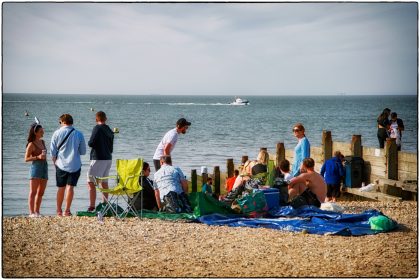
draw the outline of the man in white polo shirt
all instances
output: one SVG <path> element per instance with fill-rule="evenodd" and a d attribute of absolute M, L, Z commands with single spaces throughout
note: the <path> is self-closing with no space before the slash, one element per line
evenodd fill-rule
<path fill-rule="evenodd" d="M 180 118 L 176 123 L 176 127 L 168 131 L 164 136 L 160 142 L 154 154 L 153 159 L 153 160 L 156 172 L 157 171 L 159 170 L 161 166 L 160 161 L 161 157 L 165 155 L 169 155 L 170 156 L 172 151 L 174 148 L 178 139 L 178 135 L 182 133 L 184 135 L 191 124 L 191 122 L 189 122 L 184 118 Z"/>

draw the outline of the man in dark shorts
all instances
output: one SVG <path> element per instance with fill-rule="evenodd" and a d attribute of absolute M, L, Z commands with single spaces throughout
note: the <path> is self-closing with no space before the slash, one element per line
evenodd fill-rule
<path fill-rule="evenodd" d="M 83 134 L 79 131 L 73 128 L 73 117 L 69 114 L 64 114 L 58 119 L 61 127 L 57 130 L 54 133 L 51 140 L 51 156 L 56 168 L 57 194 L 57 216 L 72 216 L 70 209 L 74 194 L 74 188 L 77 184 L 81 171 L 81 157 L 79 156 L 86 154 L 86 144 Z M 66 205 L 64 215 L 62 211 L 62 205 L 65 196 L 66 200 Z"/>
<path fill-rule="evenodd" d="M 313 158 L 305 158 L 302 163 L 300 171 L 300 175 L 291 179 L 288 189 L 289 189 L 289 199 L 291 199 L 290 204 L 295 208 L 305 205 L 313 205 L 319 208 L 325 200 L 327 192 L 327 187 L 323 177 L 319 174 L 314 171 L 314 166 L 315 164 Z"/>

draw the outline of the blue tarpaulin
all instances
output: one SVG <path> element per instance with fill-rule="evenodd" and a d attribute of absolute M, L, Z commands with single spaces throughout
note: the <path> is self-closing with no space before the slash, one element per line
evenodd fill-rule
<path fill-rule="evenodd" d="M 284 206 L 270 212 L 270 218 L 247 218 L 230 215 L 216 214 L 205 215 L 198 218 L 199 221 L 208 225 L 222 225 L 234 227 L 238 227 L 242 226 L 255 228 L 260 227 L 288 231 L 299 232 L 306 231 L 307 233 L 325 235 L 325 234 L 349 236 L 355 236 L 375 234 L 386 231 L 376 230 L 372 230 L 369 222 L 369 218 L 383 214 L 379 211 L 375 210 L 367 210 L 360 214 L 345 214 L 322 210 L 313 206 L 305 206 L 298 209 L 294 209 L 290 206 Z M 395 228 L 397 224 L 393 221 Z"/>

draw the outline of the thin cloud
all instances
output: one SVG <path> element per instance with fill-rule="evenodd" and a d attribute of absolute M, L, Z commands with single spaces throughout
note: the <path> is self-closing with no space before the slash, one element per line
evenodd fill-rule
<path fill-rule="evenodd" d="M 375 94 L 396 92 L 415 95 L 417 86 L 417 3 L 184 3 L 3 3 L 3 87 L 5 92 L 67 93 L 71 92 L 108 93 L 120 92 L 138 94 L 162 93 L 171 94 L 227 94 L 234 92 L 277 94 L 304 94 L 371 93 Z"/>

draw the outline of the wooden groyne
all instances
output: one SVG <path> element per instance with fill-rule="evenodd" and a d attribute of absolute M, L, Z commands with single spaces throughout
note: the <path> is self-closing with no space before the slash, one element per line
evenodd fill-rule
<path fill-rule="evenodd" d="M 344 189 L 347 193 L 376 200 L 388 201 L 417 200 L 417 181 L 418 175 L 417 154 L 413 153 L 397 151 L 397 147 L 394 139 L 388 138 L 384 149 L 368 147 L 363 147 L 361 135 L 353 135 L 350 142 L 336 142 L 332 140 L 331 131 L 322 131 L 321 147 L 311 147 L 311 156 L 315 161 L 315 170 L 319 172 L 324 162 L 332 157 L 334 152 L 338 150 L 345 156 L 358 157 L 364 159 L 364 164 L 362 172 L 362 179 L 365 184 L 375 183 L 376 187 L 376 192 L 362 192 L 356 187 L 348 188 Z M 242 156 L 239 164 L 234 165 L 234 159 L 230 158 L 226 160 L 226 173 L 220 173 L 220 166 L 215 166 L 210 176 L 213 178 L 214 192 L 218 195 L 226 192 L 224 188 L 226 178 L 233 176 L 234 169 L 247 160 L 249 156 Z M 286 159 L 293 163 L 294 157 L 294 149 L 285 149 L 284 143 L 280 142 L 276 144 L 275 153 L 270 153 L 270 159 L 274 160 L 276 167 L 282 159 Z M 191 173 L 190 191 L 196 192 L 209 175 L 204 172 L 201 176 L 197 174 L 197 170 L 193 169 Z"/>

